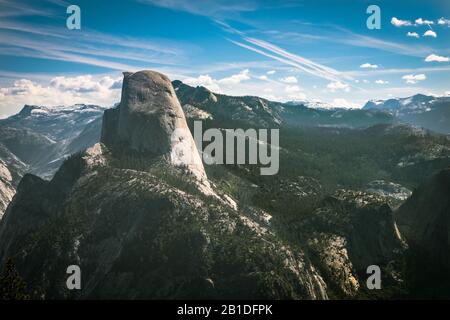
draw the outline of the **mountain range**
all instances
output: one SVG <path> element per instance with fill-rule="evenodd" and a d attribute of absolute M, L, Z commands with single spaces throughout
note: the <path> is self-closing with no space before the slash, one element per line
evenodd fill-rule
<path fill-rule="evenodd" d="M 257 97 L 233 97 L 214 93 L 203 87 L 192 87 L 153 71 L 124 73 L 121 103 L 110 109 L 86 105 L 57 108 L 25 106 L 20 113 L 0 122 L 0 208 L 5 212 L 0 222 L 0 273 L 10 257 L 27 285 L 27 294 L 40 299 L 90 299 L 94 298 L 159 299 L 205 298 L 318 299 L 441 298 L 450 297 L 450 282 L 442 281 L 450 270 L 450 229 L 448 196 L 450 156 L 450 138 L 444 130 L 418 126 L 419 115 L 446 110 L 448 100 L 419 95 L 412 98 L 370 102 L 361 110 L 315 109 L 302 104 L 273 102 Z M 280 172 L 274 176 L 261 176 L 254 165 L 203 165 L 200 160 L 185 164 L 176 149 L 198 155 L 191 133 L 194 120 L 202 120 L 204 128 L 278 128 L 280 132 Z M 72 291 L 66 289 L 66 267 L 75 264 L 82 268 L 84 289 Z M 366 285 L 367 269 L 371 265 L 380 266 L 382 275 L 383 290 L 369 290 Z M 185 133 L 175 141 L 170 138 L 177 128 Z"/>
<path fill-rule="evenodd" d="M 438 132 L 446 134 L 450 134 L 450 96 L 437 97 L 433 96 L 429 96 L 421 94 L 417 94 L 412 97 L 370 101 L 365 104 L 362 110 L 384 110 L 389 112 L 401 121 L 415 126 L 422 127 Z"/>

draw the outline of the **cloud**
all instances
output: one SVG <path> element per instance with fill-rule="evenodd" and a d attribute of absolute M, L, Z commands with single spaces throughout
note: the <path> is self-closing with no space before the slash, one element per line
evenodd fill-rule
<path fill-rule="evenodd" d="M 220 80 L 218 80 L 218 83 L 225 85 L 234 85 L 238 84 L 243 81 L 248 80 L 250 79 L 249 72 L 249 71 L 250 70 L 247 69 L 243 70 L 238 74 L 233 75 L 229 77 L 224 78 Z"/>
<path fill-rule="evenodd" d="M 410 84 L 414 84 L 420 81 L 426 80 L 426 78 L 427 78 L 425 74 L 408 74 L 403 76 L 402 79 L 406 80 L 406 83 Z"/>
<path fill-rule="evenodd" d="M 399 27 L 410 26 L 413 24 L 410 21 L 406 20 L 401 20 L 395 17 L 394 16 L 391 20 L 391 24 L 395 26 L 395 27 Z"/>
<path fill-rule="evenodd" d="M 288 95 L 288 98 L 291 100 L 306 100 L 307 98 L 307 97 L 304 93 L 300 92 L 299 92 L 292 94 Z"/>
<path fill-rule="evenodd" d="M 429 54 L 425 59 L 425 62 L 446 62 L 450 61 L 450 58 L 448 57 L 441 56 L 433 54 Z"/>
<path fill-rule="evenodd" d="M 267 79 L 269 78 L 265 75 L 261 75 L 263 76 L 259 76 L 258 79 L 265 81 L 269 80 Z"/>
<path fill-rule="evenodd" d="M 276 71 L 275 70 L 271 70 L 267 72 L 268 75 L 272 75 L 276 73 Z"/>
<path fill-rule="evenodd" d="M 285 87 L 285 92 L 289 93 L 293 93 L 298 92 L 300 91 L 300 87 L 297 85 L 289 85 Z"/>
<path fill-rule="evenodd" d="M 120 79 L 108 76 L 100 77 L 95 77 L 91 75 L 82 75 L 74 77 L 54 77 L 44 83 L 40 83 L 27 79 L 16 80 L 12 85 L 0 88 L 0 96 L 2 99 L 2 105 L 8 112 L 13 113 L 18 111 L 26 104 L 35 105 L 54 106 L 63 105 L 68 106 L 79 103 L 93 104 L 108 107 L 120 100 L 121 88 L 112 88 L 114 84 L 120 81 Z"/>
<path fill-rule="evenodd" d="M 420 37 L 418 33 L 416 32 L 408 32 L 406 35 L 409 37 L 419 38 Z"/>
<path fill-rule="evenodd" d="M 172 10 L 182 11 L 197 15 L 213 17 L 236 16 L 236 13 L 247 12 L 251 12 L 260 9 L 271 9 L 286 6 L 275 0 L 262 1 L 242 0 L 219 0 L 211 1 L 207 0 L 201 1 L 171 0 L 137 0 L 140 2 Z"/>
<path fill-rule="evenodd" d="M 184 57 L 183 51 L 178 44 L 164 40 L 151 40 L 112 35 L 89 30 L 67 34 L 67 29 L 40 25 L 35 25 L 28 23 L 13 22 L 0 19 L 0 28 L 2 43 L 0 50 L 0 54 L 34 58 L 82 64 L 122 71 L 132 71 L 147 68 L 150 63 L 161 66 L 178 65 Z M 6 46 L 6 44 L 14 44 L 14 46 Z"/>
<path fill-rule="evenodd" d="M 349 77 L 342 77 L 342 74 L 335 69 L 322 65 L 311 60 L 290 52 L 284 49 L 266 41 L 245 36 L 244 33 L 222 22 L 218 23 L 222 26 L 225 31 L 239 35 L 243 42 L 227 39 L 227 40 L 236 45 L 277 61 L 294 67 L 311 75 L 323 78 L 332 81 L 337 81 L 340 79 Z"/>
<path fill-rule="evenodd" d="M 360 68 L 364 68 L 368 69 L 366 68 L 373 69 L 377 69 L 378 67 L 379 66 L 375 64 L 365 63 L 361 65 L 360 64 Z"/>
<path fill-rule="evenodd" d="M 305 100 L 306 98 L 306 97 L 305 93 L 301 92 L 301 88 L 297 85 L 287 85 L 284 91 L 288 94 L 288 98 L 292 100 Z"/>
<path fill-rule="evenodd" d="M 104 77 L 98 81 L 94 79 L 92 75 L 81 75 L 83 76 L 71 77 L 66 77 L 62 76 L 53 78 L 50 82 L 50 86 L 60 91 L 67 92 L 85 93 L 92 92 L 99 92 L 110 89 L 116 81 L 109 77 Z M 116 80 L 121 83 L 121 79 Z"/>
<path fill-rule="evenodd" d="M 298 81 L 296 77 L 292 76 L 288 76 L 280 79 L 281 82 L 289 84 L 298 83 Z"/>
<path fill-rule="evenodd" d="M 423 56 L 427 52 L 432 49 L 428 46 L 408 45 L 402 44 L 398 42 L 388 41 L 373 37 L 362 35 L 349 31 L 345 29 L 339 29 L 341 32 L 341 34 L 336 34 L 331 36 L 327 38 L 328 41 L 341 43 L 354 46 L 373 49 L 377 50 L 381 50 L 392 53 L 397 54 L 419 57 Z"/>
<path fill-rule="evenodd" d="M 340 108 L 358 108 L 361 106 L 357 104 L 350 102 L 345 99 L 341 98 L 337 98 L 333 99 L 332 103 L 331 103 L 333 107 Z"/>
<path fill-rule="evenodd" d="M 348 84 L 343 83 L 339 81 L 335 81 L 337 82 L 330 82 L 327 86 L 328 89 L 332 92 L 334 92 L 338 90 L 342 90 L 346 92 L 349 92 L 350 90 L 350 88 Z"/>
<path fill-rule="evenodd" d="M 434 22 L 429 20 L 425 20 L 421 18 L 419 18 L 415 20 L 415 24 L 420 26 L 421 25 L 433 25 L 434 23 Z"/>
<path fill-rule="evenodd" d="M 376 80 L 375 83 L 378 84 L 384 85 L 385 84 L 389 84 L 389 81 L 381 80 Z"/>
<path fill-rule="evenodd" d="M 194 86 L 203 86 L 214 92 L 219 93 L 223 93 L 223 86 L 232 87 L 236 85 L 241 83 L 242 81 L 249 80 L 250 78 L 248 69 L 245 69 L 240 72 L 231 76 L 220 79 L 215 79 L 208 75 L 201 75 L 197 77 L 189 77 L 184 79 L 183 82 L 189 85 Z"/>
<path fill-rule="evenodd" d="M 450 91 L 446 91 L 445 94 L 446 95 L 450 96 Z"/>
<path fill-rule="evenodd" d="M 437 33 L 435 31 L 431 30 L 427 30 L 423 35 L 425 37 L 431 37 L 435 38 L 437 37 Z"/>
<path fill-rule="evenodd" d="M 438 24 L 441 25 L 448 25 L 450 28 L 450 20 L 443 17 L 442 17 L 438 20 Z"/>
<path fill-rule="evenodd" d="M 221 90 L 218 84 L 217 85 L 217 80 L 214 80 L 211 76 L 207 75 L 201 75 L 197 77 L 193 77 L 185 78 L 183 82 L 191 86 L 202 86 L 214 92 L 221 92 Z"/>

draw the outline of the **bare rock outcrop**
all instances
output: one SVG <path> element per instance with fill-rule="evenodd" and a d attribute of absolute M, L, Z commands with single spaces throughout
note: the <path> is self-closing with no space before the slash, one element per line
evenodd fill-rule
<path fill-rule="evenodd" d="M 171 82 L 165 75 L 154 71 L 141 71 L 134 73 L 125 72 L 124 75 L 121 101 L 117 108 L 105 111 L 101 139 L 104 144 L 113 150 L 118 150 L 122 152 L 133 152 L 148 155 L 163 156 L 174 165 L 187 168 L 195 177 L 203 181 L 207 179 L 202 162 L 193 138 L 186 123 L 186 119 Z"/>

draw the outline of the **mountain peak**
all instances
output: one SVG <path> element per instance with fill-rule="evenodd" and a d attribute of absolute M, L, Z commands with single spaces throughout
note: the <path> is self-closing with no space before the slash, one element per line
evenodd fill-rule
<path fill-rule="evenodd" d="M 154 156 L 162 156 L 175 166 L 187 168 L 195 176 L 201 180 L 206 180 L 206 175 L 197 149 L 186 122 L 184 114 L 171 82 L 168 77 L 155 71 L 146 70 L 134 73 L 126 72 L 124 76 L 121 101 L 117 108 L 105 110 L 101 139 L 104 144 L 113 150 L 120 150 L 120 152 L 131 152 Z"/>

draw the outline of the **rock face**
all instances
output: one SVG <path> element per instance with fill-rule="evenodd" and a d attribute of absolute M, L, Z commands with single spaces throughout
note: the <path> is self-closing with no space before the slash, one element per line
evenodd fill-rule
<path fill-rule="evenodd" d="M 320 207 L 305 219 L 304 224 L 305 230 L 311 231 L 307 240 L 310 249 L 317 260 L 312 260 L 324 274 L 327 283 L 333 283 L 334 294 L 340 296 L 344 295 L 350 297 L 356 295 L 360 289 L 365 290 L 366 269 L 371 265 L 377 265 L 381 268 L 386 281 L 384 285 L 394 292 L 400 286 L 396 278 L 396 270 L 392 266 L 402 259 L 406 246 L 398 230 L 391 210 L 381 197 L 358 191 L 344 190 L 339 190 L 332 196 L 325 199 Z"/>
<path fill-rule="evenodd" d="M 0 219 L 1 221 L 2 216 L 15 193 L 15 190 L 12 184 L 12 176 L 6 164 L 1 160 L 0 161 Z"/>
<path fill-rule="evenodd" d="M 413 195 L 397 210 L 396 215 L 399 226 L 410 244 L 424 252 L 432 254 L 434 262 L 440 265 L 446 266 L 450 269 L 450 168 L 440 172 L 413 192 Z"/>
<path fill-rule="evenodd" d="M 114 150 L 120 150 L 120 152 L 127 152 L 131 151 L 146 155 L 163 156 L 170 160 L 172 164 L 185 167 L 201 180 L 205 180 L 206 176 L 200 156 L 186 122 L 184 114 L 170 80 L 164 75 L 154 71 L 142 71 L 134 73 L 124 73 L 122 96 L 120 104 L 117 108 L 105 111 L 101 140 L 104 144 Z"/>
<path fill-rule="evenodd" d="M 411 265 L 414 269 L 412 271 L 416 285 L 420 287 L 419 289 L 432 296 L 443 296 L 450 297 L 450 290 L 448 286 L 450 279 L 450 167 L 436 174 L 430 179 L 413 192 L 412 196 L 397 210 L 396 216 L 400 230 L 407 240 L 411 251 L 410 255 Z M 429 284 L 433 282 L 433 286 Z M 439 288 L 442 284 L 443 288 Z M 434 288 L 433 292 L 430 291 Z"/>

